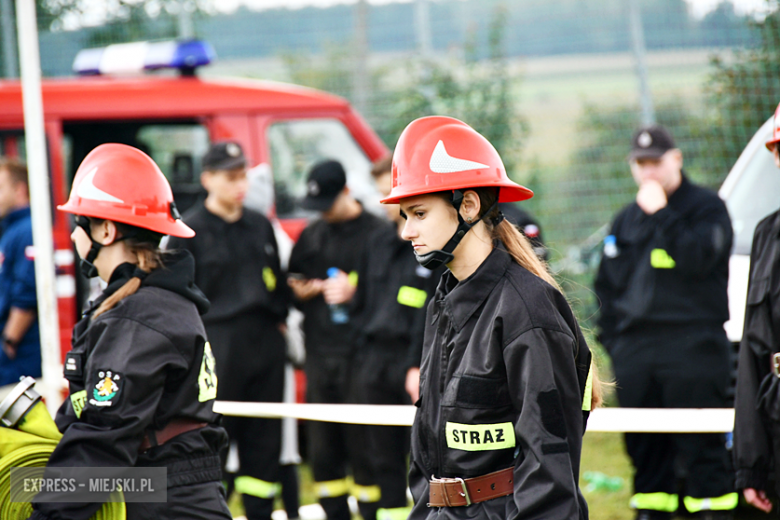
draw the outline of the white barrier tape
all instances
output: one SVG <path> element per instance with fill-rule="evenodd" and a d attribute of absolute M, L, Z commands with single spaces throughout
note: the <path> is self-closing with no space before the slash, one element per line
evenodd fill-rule
<path fill-rule="evenodd" d="M 734 409 L 661 409 L 639 408 L 601 408 L 590 413 L 587 430 L 593 432 L 669 433 L 719 433 L 732 431 L 734 423 Z M 417 409 L 409 405 L 306 404 L 288 403 L 263 403 L 216 401 L 213 408 L 214 412 L 230 416 L 236 416 L 266 418 L 277 418 L 290 417 L 299 419 L 356 424 L 399 426 L 411 426 Z"/>
<path fill-rule="evenodd" d="M 411 426 L 417 409 L 410 405 L 378 405 L 332 404 L 260 403 L 223 401 L 216 401 L 212 410 L 216 413 L 232 416 L 271 418 L 290 417 L 300 419 L 330 422 L 357 424 L 399 426 Z"/>

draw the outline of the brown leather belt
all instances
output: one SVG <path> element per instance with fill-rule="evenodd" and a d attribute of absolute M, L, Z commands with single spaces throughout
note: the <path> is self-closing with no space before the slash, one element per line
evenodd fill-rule
<path fill-rule="evenodd" d="M 513 494 L 514 490 L 513 481 L 513 472 L 515 468 L 511 467 L 478 477 L 465 479 L 453 478 L 431 479 L 429 487 L 429 507 L 452 507 L 467 506 L 475 503 L 482 502 L 496 498 Z"/>
<path fill-rule="evenodd" d="M 174 419 L 165 426 L 162 430 L 154 431 L 150 430 L 145 433 L 143 440 L 139 448 L 139 453 L 143 453 L 151 448 L 164 444 L 178 435 L 204 427 L 209 424 L 205 422 L 197 422 L 191 419 Z"/>

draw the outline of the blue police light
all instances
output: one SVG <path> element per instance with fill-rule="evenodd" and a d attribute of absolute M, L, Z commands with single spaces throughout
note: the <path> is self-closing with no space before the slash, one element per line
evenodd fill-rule
<path fill-rule="evenodd" d="M 199 40 L 187 41 L 140 42 L 112 45 L 102 48 L 80 50 L 73 62 L 73 71 L 80 75 L 121 74 L 137 73 L 147 70 L 170 69 L 178 69 L 187 75 L 191 75 L 197 67 L 209 64 L 216 58 L 216 54 L 212 46 L 207 42 Z"/>

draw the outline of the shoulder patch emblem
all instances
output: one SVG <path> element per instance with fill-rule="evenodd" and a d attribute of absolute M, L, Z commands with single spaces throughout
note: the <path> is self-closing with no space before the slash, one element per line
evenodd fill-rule
<path fill-rule="evenodd" d="M 89 400 L 89 404 L 99 407 L 108 407 L 113 405 L 118 397 L 123 383 L 123 377 L 119 373 L 106 369 L 98 371 L 98 380 L 92 391 L 92 396 Z"/>
<path fill-rule="evenodd" d="M 215 399 L 217 394 L 217 390 L 218 380 L 216 372 L 216 362 L 209 342 L 204 343 L 204 351 L 200 371 L 198 378 L 199 393 L 198 398 L 199 402 L 204 402 Z"/>

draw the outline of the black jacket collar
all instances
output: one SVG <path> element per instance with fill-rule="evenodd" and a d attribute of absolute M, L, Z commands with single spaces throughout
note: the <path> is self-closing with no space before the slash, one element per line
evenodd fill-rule
<path fill-rule="evenodd" d="M 498 242 L 489 255 L 471 276 L 459 282 L 449 270 L 443 276 L 437 289 L 436 296 L 437 301 L 444 300 L 446 309 L 452 318 L 453 325 L 458 332 L 473 314 L 481 307 L 503 276 L 513 260 L 502 244 Z M 436 310 L 433 317 L 437 316 Z"/>

